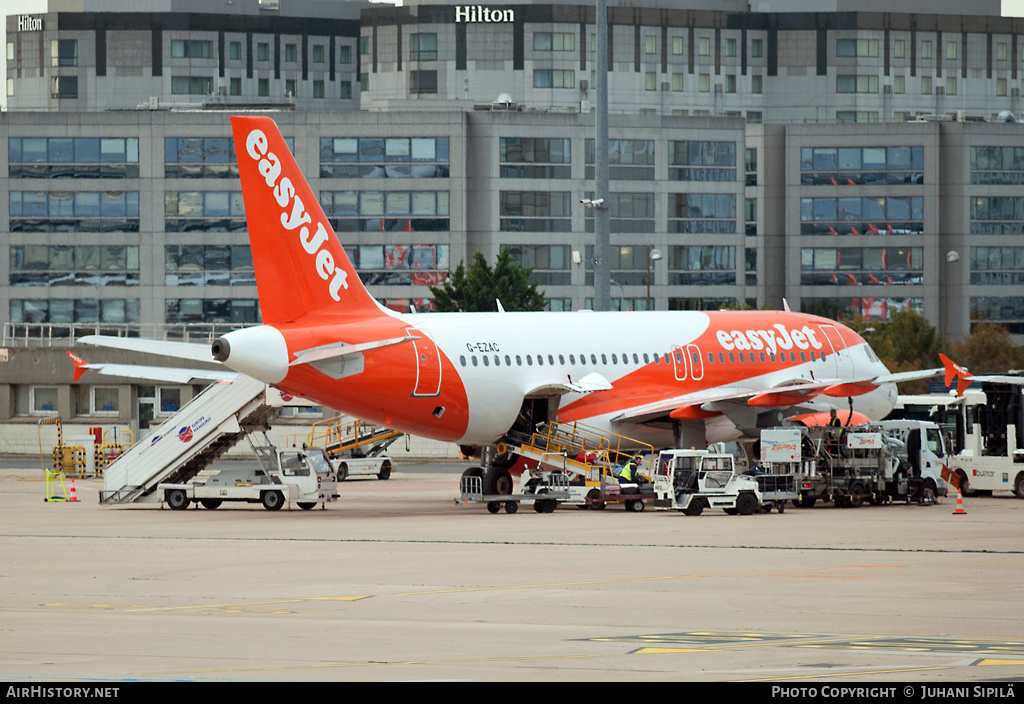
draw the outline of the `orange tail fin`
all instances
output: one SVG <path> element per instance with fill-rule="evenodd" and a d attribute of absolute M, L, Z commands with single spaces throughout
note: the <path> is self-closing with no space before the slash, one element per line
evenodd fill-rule
<path fill-rule="evenodd" d="M 89 367 L 88 363 L 82 358 L 72 353 L 71 351 L 67 351 L 68 356 L 71 358 L 74 366 L 74 370 L 73 383 L 78 383 L 81 377 Z"/>
<path fill-rule="evenodd" d="M 231 116 L 232 127 L 263 322 L 269 324 L 291 322 L 315 311 L 341 315 L 372 316 L 385 314 L 363 285 L 321 208 L 317 197 L 304 177 L 273 120 L 259 116 Z"/>
<path fill-rule="evenodd" d="M 973 382 L 973 378 L 966 368 L 954 362 L 942 353 L 938 353 L 944 367 L 944 377 L 946 387 L 950 386 L 955 377 L 957 380 L 957 395 L 962 396 L 965 389 Z"/>

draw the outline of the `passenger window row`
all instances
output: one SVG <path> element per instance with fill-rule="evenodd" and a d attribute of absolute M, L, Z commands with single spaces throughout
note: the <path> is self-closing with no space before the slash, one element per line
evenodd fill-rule
<path fill-rule="evenodd" d="M 485 355 L 470 355 L 468 361 L 466 355 L 460 355 L 460 365 L 465 368 L 468 364 L 475 367 L 481 364 L 486 367 L 492 366 L 514 366 L 524 366 L 524 357 L 520 355 L 496 355 L 491 356 Z M 670 354 L 624 353 L 621 356 L 613 352 L 610 356 L 610 364 L 640 364 L 641 357 L 644 364 L 669 364 L 673 358 Z M 778 362 L 782 364 L 787 362 L 786 352 L 774 353 L 756 353 L 760 359 L 755 357 L 755 352 L 739 353 L 728 352 L 728 363 L 766 363 L 769 358 L 772 363 Z M 534 366 L 555 365 L 555 355 L 551 354 L 534 356 L 529 354 L 525 356 L 525 366 Z M 602 365 L 609 365 L 609 355 L 605 353 L 599 355 L 591 353 L 579 355 L 579 365 L 597 365 L 599 358 Z M 826 360 L 825 351 L 815 352 L 811 351 L 809 361 Z M 683 364 L 682 353 L 678 349 L 674 353 L 676 365 Z M 568 354 L 568 364 L 574 367 L 577 363 L 576 354 Z M 557 355 L 558 365 L 566 366 L 566 354 Z M 808 362 L 808 352 L 801 351 L 798 356 L 801 362 Z M 726 364 L 725 353 L 719 352 L 717 356 L 717 363 Z M 708 352 L 708 361 L 711 365 L 716 363 L 715 352 Z M 789 352 L 789 362 L 797 362 L 797 352 Z M 693 353 L 693 364 L 699 364 L 698 353 Z"/>

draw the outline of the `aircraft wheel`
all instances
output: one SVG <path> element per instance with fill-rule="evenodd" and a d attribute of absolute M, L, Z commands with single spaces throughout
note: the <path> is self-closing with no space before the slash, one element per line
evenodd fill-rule
<path fill-rule="evenodd" d="M 499 495 L 508 495 L 512 494 L 513 488 L 513 481 L 510 473 L 505 469 L 497 469 L 493 468 L 484 476 L 483 487 L 484 494 Z"/>
<path fill-rule="evenodd" d="M 190 501 L 186 492 L 180 489 L 174 489 L 167 492 L 165 498 L 170 508 L 174 510 L 184 510 L 188 508 Z"/>
<path fill-rule="evenodd" d="M 280 509 L 284 504 L 284 498 L 280 491 L 265 491 L 261 497 L 261 502 L 266 509 L 270 511 L 275 511 Z"/>

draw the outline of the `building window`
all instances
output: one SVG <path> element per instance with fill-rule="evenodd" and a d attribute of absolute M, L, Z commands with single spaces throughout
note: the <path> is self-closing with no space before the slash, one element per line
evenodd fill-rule
<path fill-rule="evenodd" d="M 119 410 L 119 399 L 118 386 L 80 386 L 76 389 L 77 401 L 77 415 L 116 415 Z"/>
<path fill-rule="evenodd" d="M 248 286 L 255 285 L 255 278 L 250 247 L 246 245 L 209 245 L 194 244 L 190 245 L 165 245 L 165 286 Z"/>
<path fill-rule="evenodd" d="M 545 191 L 501 191 L 499 217 L 500 231 L 531 232 L 570 232 L 572 228 L 571 194 L 567 192 Z"/>
<path fill-rule="evenodd" d="M 344 99 L 352 99 L 352 81 L 339 81 L 340 94 L 339 98 Z"/>
<path fill-rule="evenodd" d="M 670 246 L 668 255 L 669 285 L 728 285 L 736 283 L 736 248 L 732 246 L 706 245 L 702 246 Z"/>
<path fill-rule="evenodd" d="M 653 36 L 647 36 L 644 38 L 645 42 L 645 54 L 651 55 L 656 54 L 657 50 L 657 38 Z"/>
<path fill-rule="evenodd" d="M 651 233 L 655 231 L 655 214 L 654 193 L 628 193 L 616 192 L 610 194 L 608 202 L 604 205 L 610 210 L 610 231 L 614 233 Z M 585 211 L 586 218 L 586 232 L 594 232 L 594 209 L 590 208 Z M 587 197 L 593 197 L 593 193 L 587 193 Z"/>
<path fill-rule="evenodd" d="M 736 93 L 736 75 L 725 75 L 725 93 Z"/>
<path fill-rule="evenodd" d="M 443 232 L 449 230 L 449 192 L 432 191 L 322 191 L 320 198 L 322 206 L 336 232 Z"/>
<path fill-rule="evenodd" d="M 229 42 L 229 59 L 234 60 L 242 60 L 242 46 L 241 42 L 235 41 Z"/>
<path fill-rule="evenodd" d="M 260 78 L 257 85 L 258 89 L 258 97 L 269 97 L 269 79 L 264 78 Z"/>
<path fill-rule="evenodd" d="M 257 300 L 249 299 L 231 299 L 219 298 L 207 299 L 194 298 L 190 299 L 165 299 L 165 323 L 217 323 L 254 324 L 259 322 L 259 309 Z"/>
<path fill-rule="evenodd" d="M 284 49 L 284 61 L 291 63 L 297 62 L 298 58 L 297 51 L 297 44 L 291 43 L 286 43 Z"/>
<path fill-rule="evenodd" d="M 759 39 L 751 39 L 751 58 L 763 58 L 763 40 Z"/>
<path fill-rule="evenodd" d="M 171 58 L 189 58 L 208 59 L 213 58 L 212 41 L 206 40 L 172 40 L 171 45 Z"/>
<path fill-rule="evenodd" d="M 684 52 L 684 38 L 680 37 L 672 37 L 672 55 L 682 55 Z"/>
<path fill-rule="evenodd" d="M 878 79 L 877 75 L 869 76 L 837 75 L 836 80 L 836 93 L 878 93 Z"/>
<path fill-rule="evenodd" d="M 1000 61 L 1006 61 L 1008 57 L 1008 46 L 1006 42 L 1001 42 L 996 44 L 996 59 Z"/>
<path fill-rule="evenodd" d="M 763 90 L 763 78 L 761 74 L 755 74 L 751 76 L 751 92 L 754 94 L 762 94 Z"/>
<path fill-rule="evenodd" d="M 725 40 L 725 57 L 737 57 L 737 40 L 733 38 L 729 38 Z"/>
<path fill-rule="evenodd" d="M 533 86 L 536 88 L 575 88 L 575 71 L 571 70 L 562 70 L 540 69 L 534 71 L 533 78 Z"/>
<path fill-rule="evenodd" d="M 921 42 L 921 55 L 922 59 L 933 59 L 932 42 L 927 40 Z"/>
<path fill-rule="evenodd" d="M 297 87 L 295 79 L 286 79 L 284 89 L 285 87 L 285 97 L 296 97 L 297 93 Z"/>
<path fill-rule="evenodd" d="M 73 67 L 78 65 L 77 44 L 77 40 L 51 40 L 51 65 L 55 67 Z M 13 47 L 13 44 L 8 45 Z"/>
<path fill-rule="evenodd" d="M 709 37 L 700 37 L 698 40 L 698 55 L 703 56 L 710 56 L 711 41 Z"/>
<path fill-rule="evenodd" d="M 533 49 L 536 51 L 575 51 L 575 35 L 571 33 L 547 32 L 535 32 L 533 36 Z"/>
<path fill-rule="evenodd" d="M 669 145 L 669 179 L 679 181 L 736 181 L 736 142 L 690 141 L 671 141 Z"/>
<path fill-rule="evenodd" d="M 501 178 L 571 178 L 571 139 L 529 138 L 510 138 L 504 137 L 500 139 L 499 167 Z"/>
<path fill-rule="evenodd" d="M 10 178 L 138 178 L 139 142 L 138 138 L 21 138 L 11 137 L 8 142 L 9 148 L 8 157 Z"/>
<path fill-rule="evenodd" d="M 206 95 L 213 93 L 213 81 L 212 77 L 172 76 L 171 83 L 171 94 Z"/>
<path fill-rule="evenodd" d="M 437 94 L 437 70 L 415 70 L 410 72 L 410 92 L 413 94 Z"/>
<path fill-rule="evenodd" d="M 672 91 L 676 92 L 680 92 L 684 90 L 684 74 L 680 73 L 673 73 L 671 77 L 671 81 Z"/>
<path fill-rule="evenodd" d="M 849 57 L 876 58 L 879 54 L 878 40 L 856 39 L 838 39 L 836 45 L 836 57 Z"/>
<path fill-rule="evenodd" d="M 338 64 L 352 64 L 352 47 L 348 45 L 342 45 L 337 48 L 338 52 Z"/>
<path fill-rule="evenodd" d="M 313 80 L 313 98 L 317 99 L 321 99 L 325 97 L 325 86 L 323 80 Z"/>
<path fill-rule="evenodd" d="M 29 389 L 30 413 L 34 415 L 57 413 L 57 387 L 49 386 L 31 386 Z"/>
<path fill-rule="evenodd" d="M 957 43 L 952 41 L 946 43 L 946 59 L 951 60 L 955 60 L 957 57 Z"/>
<path fill-rule="evenodd" d="M 533 269 L 529 278 L 530 282 L 540 285 L 571 285 L 571 258 L 570 245 L 533 245 L 503 244 L 500 249 L 509 251 L 513 257 L 521 266 Z"/>
<path fill-rule="evenodd" d="M 77 298 L 73 299 L 10 299 L 10 310 L 11 322 L 37 324 L 43 323 L 60 324 L 101 322 L 114 324 L 139 322 L 139 299 L 111 299 Z"/>
<path fill-rule="evenodd" d="M 166 191 L 164 195 L 165 205 L 165 231 L 170 232 L 240 232 L 245 230 L 245 217 L 243 200 L 240 192 L 220 191 Z"/>
<path fill-rule="evenodd" d="M 54 76 L 51 80 L 51 97 L 61 99 L 71 99 L 78 98 L 78 76 Z"/>
<path fill-rule="evenodd" d="M 893 89 L 894 93 L 899 94 L 905 93 L 905 77 L 901 75 L 893 76 Z"/>
<path fill-rule="evenodd" d="M 369 43 L 370 37 L 366 36 L 361 36 L 359 42 L 360 55 L 369 55 Z"/>
<path fill-rule="evenodd" d="M 242 93 L 242 89 L 241 78 L 235 77 L 231 77 L 229 83 L 229 91 L 230 95 L 235 96 L 240 96 Z"/>
<path fill-rule="evenodd" d="M 257 45 L 257 61 L 264 62 L 268 62 L 270 58 L 269 55 L 269 43 L 263 42 L 259 42 Z"/>
<path fill-rule="evenodd" d="M 325 63 L 325 47 L 322 45 L 314 45 L 312 48 L 312 59 L 313 63 Z"/>
<path fill-rule="evenodd" d="M 932 92 L 932 78 L 929 76 L 922 76 L 921 81 L 921 93 L 930 95 Z"/>
<path fill-rule="evenodd" d="M 438 57 L 437 50 L 437 33 L 414 33 L 410 35 L 410 61 L 436 61 Z"/>
<path fill-rule="evenodd" d="M 905 40 L 895 40 L 893 44 L 893 58 L 905 58 Z"/>
<path fill-rule="evenodd" d="M 655 161 L 654 155 L 655 151 L 653 140 L 619 140 L 613 139 L 608 142 L 609 158 L 609 177 L 613 180 L 640 180 L 653 181 L 655 177 L 654 165 Z M 595 148 L 593 139 L 586 139 L 586 167 L 585 178 L 589 180 L 594 178 Z"/>
<path fill-rule="evenodd" d="M 203 137 L 184 137 L 178 138 L 168 137 L 164 141 L 165 178 L 238 178 L 238 169 L 234 154 L 231 138 Z"/>
<path fill-rule="evenodd" d="M 710 74 L 699 74 L 699 92 L 710 92 Z"/>
<path fill-rule="evenodd" d="M 649 91 L 653 91 L 657 90 L 657 74 L 654 72 L 647 72 L 645 75 L 645 90 Z"/>
<path fill-rule="evenodd" d="M 945 91 L 946 95 L 957 95 L 957 81 L 956 77 L 947 77 Z"/>
<path fill-rule="evenodd" d="M 996 81 L 996 96 L 1005 96 L 1007 93 L 1007 82 L 1005 78 L 997 78 Z"/>
<path fill-rule="evenodd" d="M 669 193 L 668 198 L 668 229 L 669 233 L 694 234 L 736 234 L 737 222 L 736 195 L 729 193 Z"/>

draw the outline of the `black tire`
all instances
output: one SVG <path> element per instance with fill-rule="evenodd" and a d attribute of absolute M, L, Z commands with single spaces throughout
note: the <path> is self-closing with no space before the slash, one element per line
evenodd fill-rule
<path fill-rule="evenodd" d="M 379 473 L 377 475 L 378 480 L 387 480 L 391 477 L 392 468 L 390 462 L 384 462 Z"/>
<path fill-rule="evenodd" d="M 968 476 L 963 470 L 957 470 L 956 475 L 958 479 L 959 489 L 960 492 L 963 497 L 973 497 L 978 493 L 971 488 Z"/>
<path fill-rule="evenodd" d="M 510 514 L 515 514 L 518 510 L 519 506 L 518 502 L 514 501 L 509 501 L 504 504 L 505 513 Z"/>
<path fill-rule="evenodd" d="M 491 501 L 487 503 L 487 509 L 489 513 L 494 514 L 498 513 L 501 508 L 501 503 L 496 501 Z"/>
<path fill-rule="evenodd" d="M 586 498 L 586 504 L 589 509 L 600 510 L 604 509 L 606 505 L 604 501 L 600 500 L 600 491 L 595 488 L 589 491 Z"/>
<path fill-rule="evenodd" d="M 222 500 L 218 499 L 201 499 L 200 502 L 203 507 L 210 510 L 213 510 L 217 508 L 222 504 Z"/>
<path fill-rule="evenodd" d="M 190 500 L 185 490 L 177 489 L 173 489 L 166 492 L 165 499 L 169 506 L 173 510 L 184 510 L 188 508 L 190 503 Z"/>
<path fill-rule="evenodd" d="M 758 509 L 758 502 L 756 498 L 753 494 L 746 493 L 740 495 L 737 499 L 736 508 L 737 512 L 741 515 L 751 515 Z"/>
<path fill-rule="evenodd" d="M 337 481 L 342 482 L 346 480 L 348 476 L 348 468 L 347 463 L 342 463 L 339 467 L 337 471 Z"/>
<path fill-rule="evenodd" d="M 298 502 L 297 504 L 301 510 L 311 510 L 316 506 L 316 502 Z"/>
<path fill-rule="evenodd" d="M 536 500 L 533 505 L 533 507 L 536 513 L 545 513 L 545 505 L 544 507 L 545 502 L 542 500 Z"/>
<path fill-rule="evenodd" d="M 484 494 L 508 496 L 512 494 L 514 485 L 511 475 L 507 470 L 493 468 L 484 476 L 483 487 Z"/>
<path fill-rule="evenodd" d="M 724 508 L 723 511 L 728 515 L 737 515 L 738 513 L 738 509 L 736 508 Z"/>
<path fill-rule="evenodd" d="M 626 503 L 627 510 L 634 512 L 643 512 L 645 508 L 645 502 L 642 500 L 633 500 Z"/>
<path fill-rule="evenodd" d="M 265 509 L 272 511 L 280 510 L 285 503 L 283 494 L 278 491 L 264 491 L 261 496 L 261 501 Z"/>
<path fill-rule="evenodd" d="M 811 508 L 816 504 L 816 499 L 808 497 L 806 494 L 802 494 L 799 499 L 792 500 L 795 507 L 802 508 Z"/>
<path fill-rule="evenodd" d="M 543 509 L 543 513 L 552 513 L 556 510 L 558 503 L 557 501 L 552 499 L 553 500 L 546 500 L 542 503 L 544 504 Z"/>
<path fill-rule="evenodd" d="M 692 500 L 684 511 L 687 516 L 700 516 L 704 509 L 704 502 L 702 499 L 696 498 Z"/>
<path fill-rule="evenodd" d="M 1021 472 L 1016 476 L 1014 486 L 1014 492 L 1017 497 L 1024 499 L 1024 472 Z"/>
<path fill-rule="evenodd" d="M 780 501 L 776 504 L 777 508 L 777 511 L 779 514 L 783 514 L 785 510 L 785 501 Z"/>
<path fill-rule="evenodd" d="M 860 483 L 855 483 L 850 489 L 850 493 L 848 499 L 848 505 L 853 508 L 858 508 L 863 505 L 865 497 L 867 494 L 866 488 Z"/>
<path fill-rule="evenodd" d="M 924 481 L 919 492 L 918 499 L 922 505 L 933 505 L 937 503 L 937 490 L 935 485 L 931 479 Z"/>

